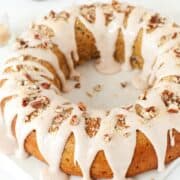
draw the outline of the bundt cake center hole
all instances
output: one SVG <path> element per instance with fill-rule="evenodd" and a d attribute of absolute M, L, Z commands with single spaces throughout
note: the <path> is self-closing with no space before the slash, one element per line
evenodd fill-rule
<path fill-rule="evenodd" d="M 88 106 L 92 108 L 105 109 L 122 106 L 130 105 L 135 103 L 139 96 L 143 91 L 142 89 L 135 87 L 134 83 L 134 77 L 137 77 L 138 72 L 132 71 L 122 71 L 115 74 L 107 75 L 98 72 L 94 66 L 93 62 L 88 62 L 88 63 L 84 65 L 77 68 L 77 71 L 80 72 L 81 78 L 80 77 L 80 82 L 76 82 L 73 87 L 72 90 L 67 93 L 62 94 L 68 99 L 75 103 L 82 102 L 83 102 Z"/>

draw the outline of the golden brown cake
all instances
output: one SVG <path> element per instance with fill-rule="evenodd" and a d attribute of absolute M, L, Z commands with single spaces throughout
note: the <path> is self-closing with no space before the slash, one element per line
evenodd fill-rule
<path fill-rule="evenodd" d="M 102 3 L 73 7 L 59 13 L 52 11 L 42 19 L 32 24 L 30 28 L 19 37 L 16 42 L 16 50 L 1 68 L 0 91 L 1 118 L 9 136 L 17 142 L 18 155 L 32 155 L 48 164 L 50 173 L 56 174 L 60 180 L 66 179 L 68 175 L 83 176 L 84 180 L 88 180 L 92 178 L 112 178 L 116 180 L 120 180 L 126 177 L 131 177 L 149 170 L 156 169 L 160 171 L 164 170 L 164 165 L 176 159 L 180 156 L 180 67 L 180 30 L 179 26 L 158 14 L 139 7 L 113 1 L 108 4 Z M 67 83 L 70 79 L 76 81 L 81 78 L 75 67 L 82 65 L 85 66 L 88 60 L 95 61 L 95 68 L 102 73 L 109 74 L 116 73 L 120 71 L 139 71 L 142 79 L 145 83 L 145 90 L 133 106 L 127 107 L 119 107 L 105 110 L 89 109 L 83 101 L 75 104 L 63 97 L 62 93 L 69 90 Z"/>

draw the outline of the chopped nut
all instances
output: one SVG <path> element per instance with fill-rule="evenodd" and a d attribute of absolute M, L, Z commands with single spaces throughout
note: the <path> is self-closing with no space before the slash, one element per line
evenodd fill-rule
<path fill-rule="evenodd" d="M 102 4 L 102 6 L 100 7 L 102 7 L 105 18 L 105 25 L 107 26 L 115 17 L 114 16 L 113 9 L 112 5 L 108 4 Z"/>
<path fill-rule="evenodd" d="M 134 56 L 133 54 L 130 58 L 130 63 L 133 68 L 135 68 L 142 69 L 143 67 L 144 62 L 143 62 L 141 57 L 139 56 Z"/>
<path fill-rule="evenodd" d="M 49 17 L 54 18 L 56 17 L 56 12 L 52 10 L 51 10 L 49 14 Z"/>
<path fill-rule="evenodd" d="M 115 118 L 116 118 L 117 121 L 115 127 L 116 130 L 121 130 L 125 129 L 129 127 L 126 123 L 125 119 L 125 115 L 123 114 L 117 114 Z"/>
<path fill-rule="evenodd" d="M 75 84 L 74 87 L 79 89 L 80 87 L 81 89 L 81 84 L 79 82 Z"/>
<path fill-rule="evenodd" d="M 176 32 L 172 35 L 172 39 L 175 39 L 177 37 L 178 33 Z"/>
<path fill-rule="evenodd" d="M 24 49 L 28 47 L 28 41 L 26 41 L 20 38 L 17 38 L 16 40 L 16 44 L 18 49 Z"/>
<path fill-rule="evenodd" d="M 49 99 L 47 97 L 43 96 L 39 98 L 31 103 L 31 106 L 35 109 L 45 108 L 49 103 Z"/>
<path fill-rule="evenodd" d="M 22 106 L 25 107 L 29 104 L 29 99 L 30 98 L 27 97 L 23 98 L 22 102 Z"/>
<path fill-rule="evenodd" d="M 59 129 L 59 125 L 62 124 L 62 123 L 64 120 L 61 114 L 56 115 L 53 119 L 53 121 L 51 125 L 51 126 L 48 131 L 50 133 L 55 132 Z"/>
<path fill-rule="evenodd" d="M 145 108 L 138 104 L 136 104 L 135 107 L 136 113 L 145 120 L 150 120 L 157 116 L 158 115 L 158 111 L 156 107 L 152 106 Z"/>
<path fill-rule="evenodd" d="M 86 105 L 82 102 L 80 102 L 79 101 L 78 106 L 81 111 L 86 111 L 87 109 Z"/>
<path fill-rule="evenodd" d="M 66 21 L 69 19 L 70 15 L 68 12 L 64 11 L 63 11 L 59 13 L 58 16 L 59 19 L 62 19 Z"/>
<path fill-rule="evenodd" d="M 147 90 L 146 90 L 137 98 L 140 100 L 146 100 L 147 98 Z"/>
<path fill-rule="evenodd" d="M 86 94 L 88 97 L 92 98 L 93 96 L 93 94 L 92 93 L 87 91 Z"/>
<path fill-rule="evenodd" d="M 38 33 L 34 34 L 34 38 L 40 40 L 41 39 L 40 34 L 36 34 Z"/>
<path fill-rule="evenodd" d="M 119 1 L 115 0 L 112 0 L 112 7 L 113 7 L 115 11 L 120 13 L 121 11 L 121 3 L 120 5 Z"/>
<path fill-rule="evenodd" d="M 174 95 L 174 93 L 169 91 L 170 90 L 164 90 L 162 93 L 162 99 L 167 107 L 169 103 L 169 102 L 172 98 Z"/>
<path fill-rule="evenodd" d="M 50 133 L 55 132 L 59 130 L 59 126 L 63 123 L 63 121 L 67 120 L 71 115 L 73 110 L 73 108 L 71 107 L 66 108 L 58 106 L 55 111 L 55 112 L 58 114 L 54 117 L 48 132 Z"/>
<path fill-rule="evenodd" d="M 122 107 L 120 108 L 124 109 L 128 111 L 132 110 L 133 106 L 134 105 L 129 105 L 127 106 Z"/>
<path fill-rule="evenodd" d="M 104 141 L 107 143 L 111 141 L 113 136 L 112 134 L 105 134 L 104 137 Z"/>
<path fill-rule="evenodd" d="M 160 17 L 160 15 L 156 13 L 157 14 L 155 14 L 152 16 L 151 17 L 148 24 L 147 28 L 147 32 L 151 32 L 157 28 L 163 25 L 164 23 L 165 25 L 166 18 L 162 17 Z"/>
<path fill-rule="evenodd" d="M 180 58 L 180 48 L 176 48 L 175 50 L 174 48 L 174 52 L 176 56 L 176 57 Z"/>
<path fill-rule="evenodd" d="M 96 18 L 96 6 L 94 5 L 84 5 L 80 7 L 80 13 L 88 22 L 93 23 L 95 22 Z"/>
<path fill-rule="evenodd" d="M 33 84 L 34 81 L 31 76 L 27 73 L 24 74 L 24 75 L 28 81 L 32 82 Z"/>
<path fill-rule="evenodd" d="M 167 108 L 167 111 L 171 113 L 177 113 L 180 109 L 180 97 L 174 93 L 168 90 L 164 90 L 161 95 L 161 99 L 162 99 L 164 103 Z"/>
<path fill-rule="evenodd" d="M 38 111 L 36 110 L 34 111 L 28 115 L 25 116 L 25 120 L 24 120 L 27 124 L 27 122 L 31 122 L 31 120 L 38 116 Z"/>
<path fill-rule="evenodd" d="M 178 113 L 179 110 L 177 105 L 173 104 L 170 104 L 168 108 L 168 112 L 171 113 Z"/>
<path fill-rule="evenodd" d="M 49 89 L 51 85 L 49 83 L 43 82 L 45 83 L 41 83 L 41 87 L 45 89 Z"/>
<path fill-rule="evenodd" d="M 106 110 L 105 114 L 107 115 L 105 116 L 109 116 L 110 112 L 110 110 Z"/>
<path fill-rule="evenodd" d="M 98 84 L 97 85 L 93 87 L 93 89 L 95 92 L 99 92 L 102 91 L 102 85 Z"/>
<path fill-rule="evenodd" d="M 60 13 L 57 13 L 53 11 L 50 11 L 49 15 L 44 17 L 45 20 L 50 19 L 57 21 L 57 20 L 61 20 L 68 21 L 68 20 L 70 16 L 70 14 L 69 13 L 65 11 L 61 11 Z"/>
<path fill-rule="evenodd" d="M 176 33 L 170 33 L 166 35 L 163 35 L 160 39 L 158 44 L 158 48 L 159 47 L 165 44 L 166 43 L 167 43 L 172 39 L 176 39 L 180 34 L 180 33 L 174 32 Z"/>
<path fill-rule="evenodd" d="M 128 84 L 128 82 L 121 82 L 120 84 L 122 88 L 126 88 Z"/>
<path fill-rule="evenodd" d="M 34 32 L 34 38 L 39 40 L 43 38 L 43 37 L 50 38 L 55 36 L 55 34 L 53 30 L 54 29 L 52 29 L 48 26 L 44 25 L 40 24 L 42 25 L 34 24 L 33 23 L 32 27 L 31 27 Z"/>
<path fill-rule="evenodd" d="M 162 81 L 166 81 L 173 82 L 179 84 L 180 84 L 180 76 L 176 75 L 169 75 L 171 76 L 166 76 L 161 79 Z"/>
<path fill-rule="evenodd" d="M 101 119 L 102 118 L 96 117 L 86 117 L 85 120 L 85 128 L 86 132 L 90 138 L 91 137 L 92 137 L 96 135 L 100 127 Z"/>
<path fill-rule="evenodd" d="M 80 122 L 80 120 L 77 115 L 73 115 L 70 121 L 70 124 L 74 126 L 78 125 Z"/>

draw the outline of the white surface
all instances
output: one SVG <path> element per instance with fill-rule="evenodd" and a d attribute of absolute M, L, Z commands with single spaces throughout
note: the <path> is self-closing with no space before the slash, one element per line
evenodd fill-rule
<path fill-rule="evenodd" d="M 26 28 L 30 21 L 34 19 L 43 15 L 51 9 L 59 10 L 73 3 L 81 3 L 86 1 L 84 0 L 50 0 L 44 1 L 20 0 L 0 0 L 1 4 L 0 9 L 0 15 L 3 11 L 8 13 L 11 30 L 13 31 L 13 37 L 18 34 L 24 29 Z M 0 154 L 0 180 L 14 180 L 18 179 L 29 180 L 37 180 L 40 168 L 45 166 L 44 164 L 38 161 L 33 158 L 26 160 L 18 160 L 12 157 L 9 158 Z M 129 2 L 135 4 L 142 5 L 148 8 L 156 10 L 180 23 L 180 0 L 148 0 L 126 0 Z M 153 178 L 160 180 L 162 176 L 166 176 L 166 180 L 178 180 L 180 176 L 180 166 L 177 166 L 179 162 L 178 160 L 176 164 L 172 163 L 168 169 L 172 170 L 170 175 L 164 174 L 170 172 L 168 171 L 162 174 L 155 172 L 148 173 L 137 178 L 139 180 L 150 180 Z M 106 102 L 110 101 L 111 97 L 107 98 L 106 94 L 109 94 L 110 89 L 100 96 L 95 96 L 98 103 L 93 100 L 95 99 L 88 99 L 84 93 L 83 99 L 85 98 L 88 103 L 95 107 L 108 107 Z M 98 82 L 102 79 L 101 75 L 95 80 L 90 77 L 88 82 L 84 80 L 83 85 L 85 91 L 91 89 L 94 83 L 98 84 Z M 112 84 L 115 82 L 111 82 L 111 86 L 115 87 L 113 92 L 110 94 L 113 96 L 119 87 L 119 83 L 121 79 L 116 79 L 116 84 Z M 4 48 L 0 48 L 0 60 L 8 53 L 8 47 Z M 110 102 L 116 106 L 117 101 L 116 100 L 117 98 L 113 98 L 114 100 Z M 127 96 L 129 93 L 124 91 L 120 96 Z M 111 81 L 109 77 L 106 80 L 105 86 Z M 75 101 L 73 94 L 69 97 Z M 121 101 L 122 104 L 130 102 Z M 136 93 L 133 96 L 131 93 L 131 97 L 134 96 L 135 101 Z M 77 90 L 75 93 L 80 94 Z M 118 99 L 122 99 L 119 96 Z M 83 69 L 80 70 L 83 72 Z M 94 2 L 93 0 L 90 2 Z M 107 87 L 103 88 L 107 89 Z"/>

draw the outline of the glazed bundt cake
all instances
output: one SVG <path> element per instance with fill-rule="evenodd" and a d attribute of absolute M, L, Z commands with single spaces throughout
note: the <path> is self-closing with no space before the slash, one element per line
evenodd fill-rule
<path fill-rule="evenodd" d="M 93 178 L 111 178 L 119 180 L 153 169 L 163 170 L 164 165 L 180 157 L 180 38 L 180 27 L 176 24 L 158 14 L 140 7 L 135 7 L 124 3 L 114 2 L 106 4 L 100 3 L 83 5 L 70 8 L 59 13 L 52 11 L 42 19 L 33 23 L 29 29 L 17 38 L 15 51 L 1 68 L 0 91 L 1 123 L 7 131 L 9 138 L 16 139 L 18 154 L 23 155 L 32 155 L 48 164 L 51 172 L 58 172 L 61 180 L 66 178 L 65 174 L 70 175 L 82 176 L 86 180 Z M 124 70 L 139 71 L 142 79 L 146 84 L 146 88 L 134 105 L 127 107 L 119 107 L 108 110 L 89 109 L 84 102 L 73 103 L 62 96 L 62 92 L 70 90 L 67 83 L 70 79 L 77 81 L 80 77 L 75 67 L 85 64 L 89 60 L 95 61 L 96 69 L 103 73 L 110 74 Z"/>

